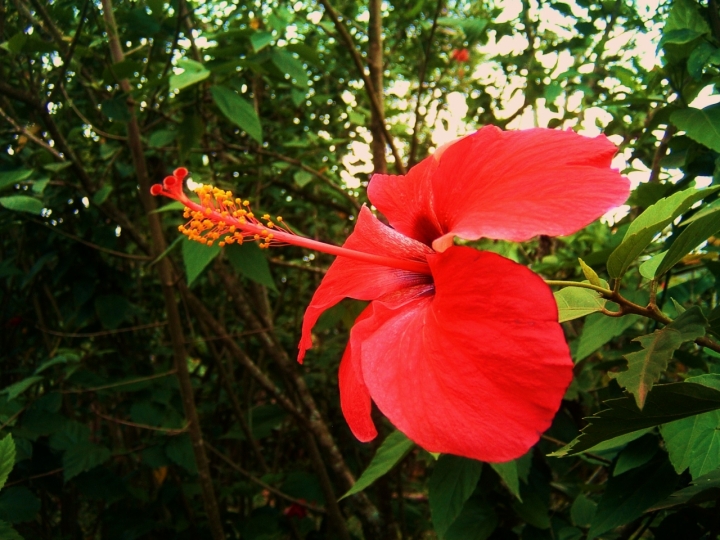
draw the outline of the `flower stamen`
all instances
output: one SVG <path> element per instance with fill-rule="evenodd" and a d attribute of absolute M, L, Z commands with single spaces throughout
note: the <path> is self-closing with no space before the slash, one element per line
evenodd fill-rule
<path fill-rule="evenodd" d="M 160 184 L 153 185 L 150 190 L 152 195 L 163 195 L 181 202 L 185 207 L 182 215 L 189 221 L 178 227 L 179 231 L 191 240 L 210 246 L 217 242 L 222 247 L 231 244 L 241 244 L 246 241 L 257 241 L 260 248 L 267 248 L 271 246 L 292 245 L 307 248 L 337 256 L 344 256 L 369 263 L 382 265 L 423 274 L 431 274 L 426 261 L 399 259 L 373 254 L 324 243 L 297 235 L 284 221 L 280 215 L 273 220 L 269 214 L 263 215 L 261 219 L 256 218 L 251 210 L 249 201 L 234 197 L 232 192 L 209 186 L 202 185 L 193 191 L 199 196 L 199 203 L 189 199 L 183 190 L 184 179 L 188 173 L 186 168 L 178 168 Z"/>

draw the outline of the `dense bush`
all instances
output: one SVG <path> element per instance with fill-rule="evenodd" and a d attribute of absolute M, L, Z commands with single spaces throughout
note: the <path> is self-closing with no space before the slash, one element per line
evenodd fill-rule
<path fill-rule="evenodd" d="M 0 326 L 0 486 L 0 537 L 33 539 L 330 538 L 562 539 L 599 538 L 711 539 L 720 535 L 720 353 L 716 281 L 720 278 L 716 163 L 720 152 L 720 112 L 692 101 L 715 90 L 720 64 L 720 15 L 716 1 L 675 0 L 647 10 L 633 0 L 521 2 L 428 1 L 308 2 L 16 0 L 0 3 L 0 148 Z M 434 456 L 411 443 L 377 412 L 378 439 L 365 445 L 354 439 L 340 412 L 336 373 L 351 328 L 364 303 L 346 300 L 327 312 L 313 331 L 314 348 L 301 366 L 295 360 L 304 310 L 333 258 L 294 247 L 203 246 L 178 235 L 182 206 L 150 197 L 150 186 L 183 165 L 197 182 L 210 183 L 249 199 L 257 214 L 281 215 L 296 232 L 341 245 L 352 231 L 372 172 L 403 173 L 449 138 L 489 124 L 509 129 L 534 125 L 607 134 L 619 147 L 623 170 L 635 181 L 628 211 L 561 238 L 540 237 L 524 244 L 479 239 L 469 245 L 501 254 L 535 270 L 554 287 L 576 375 L 549 430 L 528 454 L 512 462 L 490 465 L 451 455 Z M 337 502 L 367 468 L 359 492 Z"/>

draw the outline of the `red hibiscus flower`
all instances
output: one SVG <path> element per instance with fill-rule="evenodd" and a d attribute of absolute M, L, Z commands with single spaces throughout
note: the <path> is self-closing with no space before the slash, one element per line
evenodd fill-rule
<path fill-rule="evenodd" d="M 572 377 L 572 363 L 557 316 L 557 307 L 550 289 L 530 270 L 498 255 L 452 244 L 454 236 L 468 240 L 486 238 L 524 241 L 541 234 L 557 236 L 574 233 L 627 199 L 629 182 L 609 166 L 616 149 L 604 136 L 590 140 L 574 133 L 541 129 L 513 132 L 486 127 L 439 150 L 412 169 L 407 176 L 373 175 L 367 196 L 390 223 L 388 228 L 363 207 L 354 231 L 345 244 L 346 248 L 429 263 L 430 275 L 374 265 L 339 257 L 329 269 L 305 314 L 300 357 L 311 345 L 310 330 L 321 313 L 345 297 L 372 301 L 355 323 L 339 372 L 342 411 L 356 438 L 365 442 L 377 436 L 370 414 L 371 400 L 398 429 L 428 451 L 456 454 L 490 462 L 506 461 L 523 455 L 549 426 Z"/>
<path fill-rule="evenodd" d="M 221 190 L 200 192 L 201 204 L 192 203 L 181 191 L 184 170 L 152 189 L 154 194 L 164 194 L 185 202 L 190 223 L 180 229 L 191 238 L 209 243 L 223 237 L 225 242 L 257 237 L 265 247 L 275 242 L 298 245 L 338 255 L 315 294 L 304 316 L 299 361 L 312 345 L 311 330 L 321 313 L 346 297 L 372 301 L 355 322 L 339 371 L 341 407 L 351 430 L 360 441 L 369 441 L 378 434 L 370 416 L 372 401 L 399 430 L 428 451 L 454 454 L 491 462 L 507 461 L 523 455 L 549 426 L 572 377 L 572 363 L 558 318 L 553 294 L 541 278 L 528 269 L 494 253 L 454 245 L 454 237 L 469 240 L 484 238 L 524 241 L 538 235 L 570 235 L 625 201 L 629 192 L 628 181 L 609 166 L 616 149 L 604 136 L 589 139 L 568 131 L 537 129 L 507 133 L 490 126 L 439 149 L 404 176 L 374 175 L 368 189 L 369 198 L 390 223 L 385 226 L 364 206 L 354 231 L 342 247 L 325 245 L 281 230 L 270 219 L 265 226 L 243 207 L 244 203 Z"/>

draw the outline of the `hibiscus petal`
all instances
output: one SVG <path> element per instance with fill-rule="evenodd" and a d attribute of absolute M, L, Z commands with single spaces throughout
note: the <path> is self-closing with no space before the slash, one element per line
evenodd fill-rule
<path fill-rule="evenodd" d="M 625 202 L 629 193 L 629 181 L 609 166 L 617 148 L 605 137 L 587 138 L 570 131 L 543 129 L 504 132 L 493 126 L 486 126 L 474 134 L 458 141 L 444 150 L 432 179 L 434 211 L 447 239 L 438 241 L 437 247 L 448 244 L 447 237 L 457 236 L 470 240 L 482 237 L 515 241 L 524 241 L 541 234 L 555 236 L 572 234 L 593 221 L 612 208 Z"/>
<path fill-rule="evenodd" d="M 359 353 L 361 341 L 365 337 L 357 329 L 361 327 L 361 322 L 372 315 L 372 306 L 368 306 L 357 319 L 351 337 L 341 361 L 338 375 L 339 383 L 341 408 L 344 416 L 352 432 L 360 442 L 367 442 L 377 437 L 377 431 L 371 417 L 371 398 L 362 376 Z"/>
<path fill-rule="evenodd" d="M 415 166 L 404 176 L 377 174 L 373 175 L 367 190 L 369 199 L 388 220 L 392 227 L 403 234 L 429 245 L 437 238 L 443 234 L 434 212 L 433 205 L 432 179 L 438 167 L 438 161 L 431 156 Z"/>
<path fill-rule="evenodd" d="M 315 293 L 304 315 L 298 361 L 302 362 L 305 352 L 312 346 L 311 333 L 312 328 L 321 314 L 344 298 L 352 298 L 360 300 L 372 300 L 392 293 L 400 302 L 405 297 L 415 296 L 414 285 L 427 285 L 431 282 L 429 276 L 408 271 L 359 261 L 339 255 L 332 264 Z M 382 255 L 397 259 L 424 261 L 432 251 L 429 247 L 403 235 L 380 222 L 367 208 L 362 207 L 354 231 L 343 246 L 358 251 Z"/>
<path fill-rule="evenodd" d="M 523 455 L 549 426 L 572 377 L 572 363 L 562 330 L 557 321 L 557 309 L 552 293 L 539 277 L 526 268 L 498 255 L 462 247 L 451 247 L 446 252 L 428 257 L 435 282 L 436 296 L 418 298 L 399 308 L 391 308 L 378 301 L 372 303 L 373 315 L 361 322 L 363 338 L 360 353 L 363 380 L 378 407 L 398 429 L 429 451 L 454 454 L 491 462 L 507 461 Z"/>

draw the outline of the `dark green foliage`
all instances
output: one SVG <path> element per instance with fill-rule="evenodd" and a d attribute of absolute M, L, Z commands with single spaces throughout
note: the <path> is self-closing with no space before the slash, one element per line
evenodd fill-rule
<path fill-rule="evenodd" d="M 157 183 L 179 166 L 188 167 L 195 182 L 211 183 L 250 200 L 257 215 L 282 216 L 289 227 L 307 236 L 342 245 L 353 228 L 373 166 L 356 148 L 375 137 L 372 103 L 350 52 L 325 6 L 311 2 L 114 0 L 113 8 L 125 59 L 113 62 L 101 1 L 19 0 L 0 4 L 0 414 L 0 539 L 189 540 L 212 538 L 201 487 L 201 477 L 173 358 L 173 344 L 183 343 L 221 520 L 227 539 L 336 539 L 556 540 L 605 539 L 708 540 L 718 538 L 720 487 L 720 310 L 718 306 L 720 109 L 692 102 L 720 82 L 720 17 L 716 1 L 671 0 L 646 13 L 636 1 L 523 1 L 521 12 L 504 12 L 505 2 L 382 2 L 384 116 L 406 166 L 417 163 L 433 149 L 434 114 L 445 123 L 454 91 L 465 98 L 467 129 L 487 124 L 513 128 L 533 110 L 542 126 L 576 128 L 598 119 L 643 181 L 631 194 L 629 214 L 615 222 L 597 222 L 569 237 L 535 240 L 522 245 L 480 239 L 472 246 L 497 251 L 551 280 L 593 285 L 556 292 L 576 374 L 552 426 L 528 455 L 509 463 L 485 465 L 458 456 L 430 456 L 377 415 L 379 441 L 361 445 L 347 429 L 338 403 L 337 368 L 353 324 L 364 303 L 346 300 L 327 312 L 314 329 L 315 346 L 302 367 L 294 363 L 303 312 L 332 258 L 291 247 L 263 251 L 254 244 L 206 247 L 180 237 L 176 228 L 185 222 L 180 205 L 148 197 L 127 141 L 134 116 L 150 179 Z M 332 1 L 364 62 L 369 51 L 368 2 Z M 612 45 L 622 35 L 642 39 L 657 28 L 661 65 L 649 66 L 627 46 Z M 151 216 L 159 217 L 167 245 L 153 246 Z M 162 284 L 157 270 L 164 259 L 172 265 L 172 279 Z M 597 287 L 618 293 L 636 307 L 626 310 Z M 492 43 L 511 43 L 500 54 L 488 52 Z M 169 304 L 180 309 L 180 321 L 169 320 Z M 467 62 L 453 57 L 468 48 Z"/>

